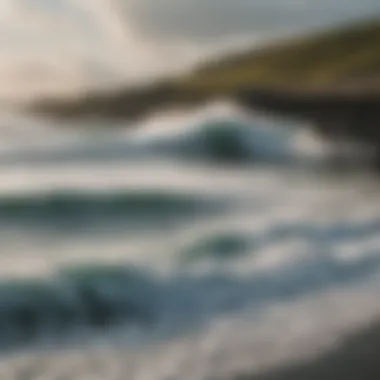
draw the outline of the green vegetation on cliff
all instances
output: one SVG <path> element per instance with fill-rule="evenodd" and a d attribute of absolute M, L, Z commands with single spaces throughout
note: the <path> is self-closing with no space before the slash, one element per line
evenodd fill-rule
<path fill-rule="evenodd" d="M 301 36 L 273 43 L 265 47 L 219 59 L 200 66 L 182 77 L 139 88 L 118 90 L 111 93 L 90 93 L 80 99 L 61 101 L 45 101 L 33 105 L 34 109 L 40 112 L 58 116 L 138 117 L 148 112 L 173 106 L 184 106 L 197 104 L 217 96 L 228 96 L 232 98 L 243 91 L 260 89 L 294 91 L 306 91 L 313 90 L 332 91 L 336 89 L 351 89 L 367 92 L 380 92 L 380 18 L 360 22 L 331 30 L 311 36 Z"/>
<path fill-rule="evenodd" d="M 244 88 L 266 87 L 307 88 L 317 88 L 350 83 L 370 85 L 377 84 L 380 88 L 380 19 L 376 19 L 325 32 L 314 36 L 300 37 L 280 42 L 271 46 L 211 63 L 194 71 L 191 75 L 183 79 L 182 84 L 186 90 L 202 89 L 208 91 L 229 93 Z"/>

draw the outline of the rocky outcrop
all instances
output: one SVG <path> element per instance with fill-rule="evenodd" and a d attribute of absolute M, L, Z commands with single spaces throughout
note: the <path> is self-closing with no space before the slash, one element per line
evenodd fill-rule
<path fill-rule="evenodd" d="M 255 90 L 245 91 L 237 95 L 237 100 L 244 106 L 281 116 L 308 121 L 321 133 L 332 138 L 345 138 L 355 141 L 373 144 L 380 149 L 380 92 L 358 92 L 334 90 L 301 92 L 294 91 L 272 90 Z"/>

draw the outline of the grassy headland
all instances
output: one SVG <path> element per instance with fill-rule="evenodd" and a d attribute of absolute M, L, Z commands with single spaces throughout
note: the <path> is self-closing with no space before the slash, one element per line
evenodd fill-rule
<path fill-rule="evenodd" d="M 302 90 L 312 90 L 335 86 L 346 86 L 354 83 L 360 86 L 366 85 L 380 90 L 380 18 L 331 30 L 315 35 L 290 39 L 272 44 L 266 47 L 216 61 L 199 68 L 181 81 L 183 88 L 188 91 L 204 91 L 210 93 L 233 93 L 243 89 L 280 87 L 285 89 Z"/>

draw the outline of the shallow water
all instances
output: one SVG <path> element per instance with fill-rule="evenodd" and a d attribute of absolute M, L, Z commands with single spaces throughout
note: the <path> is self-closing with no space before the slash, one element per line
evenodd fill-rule
<path fill-rule="evenodd" d="M 0 285 L 1 375 L 8 379 L 185 379 L 228 378 L 238 373 L 263 369 L 311 355 L 331 346 L 339 337 L 377 317 L 380 311 L 375 301 L 380 282 L 380 218 L 379 182 L 371 173 L 355 170 L 337 173 L 328 169 L 326 147 L 293 125 L 241 114 L 237 111 L 209 109 L 189 116 L 163 117 L 146 122 L 137 129 L 126 128 L 91 131 L 8 115 L 2 121 L 0 157 L 0 252 L 2 281 Z"/>

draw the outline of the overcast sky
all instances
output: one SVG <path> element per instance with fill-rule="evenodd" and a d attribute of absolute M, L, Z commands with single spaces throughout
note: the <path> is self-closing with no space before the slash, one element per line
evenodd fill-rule
<path fill-rule="evenodd" d="M 220 38 L 234 34 L 259 33 L 273 29 L 279 30 L 317 25 L 321 23 L 326 23 L 380 11 L 380 0 L 375 0 L 125 0 L 126 7 L 131 15 L 137 20 L 137 24 L 143 29 L 169 36 L 176 34 L 194 39 L 203 38 Z"/>
<path fill-rule="evenodd" d="M 285 32 L 303 30 L 373 14 L 380 14 L 380 0 L 0 0 L 0 87 L 2 92 L 11 91 L 15 92 L 32 91 L 50 87 L 54 90 L 57 85 L 66 88 L 85 83 L 114 80 L 123 81 L 138 79 L 179 68 L 207 52 L 242 41 L 254 41 L 268 35 L 281 35 Z"/>

